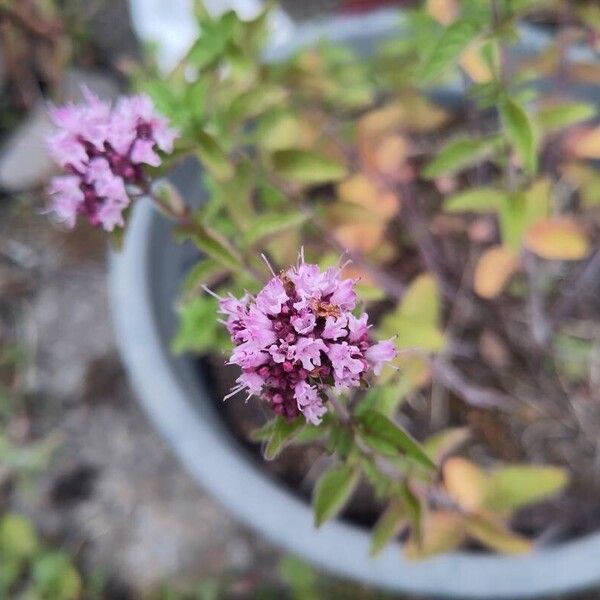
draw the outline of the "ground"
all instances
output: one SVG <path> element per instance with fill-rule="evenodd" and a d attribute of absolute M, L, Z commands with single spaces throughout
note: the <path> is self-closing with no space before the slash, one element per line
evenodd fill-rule
<path fill-rule="evenodd" d="M 172 454 L 152 428 L 131 394 L 114 345 L 106 287 L 106 247 L 102 236 L 86 228 L 72 235 L 53 227 L 38 211 L 39 201 L 21 197 L 3 212 L 1 237 L 2 268 L 0 286 L 19 295 L 18 309 L 13 304 L 11 329 L 18 333 L 27 358 L 25 381 L 27 395 L 33 400 L 23 438 L 56 435 L 61 439 L 59 447 L 39 483 L 39 493 L 14 494 L 11 503 L 31 516 L 48 539 L 61 539 L 72 550 L 78 552 L 87 569 L 100 568 L 137 591 L 146 590 L 167 579 L 177 577 L 200 579 L 219 573 L 262 569 L 266 578 L 276 565 L 277 552 L 234 521 L 214 500 L 200 490 L 178 464 Z"/>

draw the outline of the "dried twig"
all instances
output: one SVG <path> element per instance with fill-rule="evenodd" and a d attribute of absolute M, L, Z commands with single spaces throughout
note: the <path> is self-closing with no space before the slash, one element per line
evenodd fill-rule
<path fill-rule="evenodd" d="M 496 408 L 500 410 L 507 411 L 514 409 L 516 404 L 513 398 L 500 392 L 484 387 L 476 385 L 468 381 L 458 370 L 448 363 L 438 359 L 432 359 L 431 364 L 434 374 L 442 384 L 452 391 L 470 405 L 479 408 Z"/>
<path fill-rule="evenodd" d="M 539 266 L 536 258 L 531 252 L 526 252 L 524 258 L 524 265 L 529 281 L 529 321 L 532 338 L 539 348 L 544 348 L 551 336 L 552 332 L 552 328 L 549 320 L 546 315 L 545 304 L 539 285 Z"/>
<path fill-rule="evenodd" d="M 563 287 L 564 292 L 551 311 L 551 323 L 555 324 L 559 322 L 570 313 L 587 288 L 597 281 L 600 271 L 600 246 L 583 266 L 578 271 L 574 276 L 571 281 L 566 283 Z"/>

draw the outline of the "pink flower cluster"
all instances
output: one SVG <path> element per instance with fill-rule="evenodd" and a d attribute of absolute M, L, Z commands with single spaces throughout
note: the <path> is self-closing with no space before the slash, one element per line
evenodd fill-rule
<path fill-rule="evenodd" d="M 171 153 L 177 133 L 169 127 L 167 119 L 157 114 L 150 99 L 143 95 L 120 98 L 114 107 L 98 98 L 88 90 L 84 89 L 86 103 L 81 105 L 69 104 L 49 110 L 51 117 L 58 130 L 49 137 L 48 144 L 51 155 L 66 173 L 51 180 L 49 191 L 52 197 L 51 210 L 70 227 L 74 226 L 78 215 L 83 215 L 94 225 L 111 232 L 115 226 L 123 226 L 123 211 L 130 203 L 127 186 L 134 185 L 139 188 L 145 185 L 142 165 L 158 166 L 161 162 L 157 149 Z"/>
<path fill-rule="evenodd" d="M 247 294 L 241 300 L 231 296 L 220 299 L 220 310 L 226 317 L 226 325 L 236 347 L 228 363 L 239 365 L 243 372 L 229 397 L 243 390 L 266 399 L 275 412 L 291 421 L 302 413 L 308 422 L 319 424 L 326 410 L 324 403 L 329 389 L 343 391 L 363 385 L 371 371 L 378 375 L 384 363 L 394 358 L 397 352 L 391 340 L 375 343 L 368 337 L 368 316 L 365 312 L 356 318 L 352 312 L 356 305 L 355 280 L 341 278 L 341 268 L 333 267 L 322 272 L 318 266 L 300 260 L 298 265 L 272 278 L 255 298 Z"/>

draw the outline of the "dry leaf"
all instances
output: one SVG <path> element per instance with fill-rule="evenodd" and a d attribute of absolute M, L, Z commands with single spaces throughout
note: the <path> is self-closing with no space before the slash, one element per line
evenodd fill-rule
<path fill-rule="evenodd" d="M 525 232 L 524 241 L 525 247 L 542 258 L 550 260 L 580 260 L 587 256 L 589 249 L 589 242 L 584 232 L 577 222 L 569 217 L 555 217 L 538 220 Z"/>
<path fill-rule="evenodd" d="M 393 177 L 398 175 L 402 166 L 406 160 L 409 148 L 407 140 L 403 136 L 397 135 L 391 135 L 382 139 L 376 147 L 374 154 L 374 162 L 377 169 L 380 173 Z"/>
<path fill-rule="evenodd" d="M 480 508 L 485 499 L 487 488 L 487 475 L 477 465 L 465 459 L 458 457 L 454 457 L 447 460 L 443 467 L 443 474 L 444 484 L 449 495 L 466 511 L 474 511 Z"/>
<path fill-rule="evenodd" d="M 503 246 L 495 246 L 485 251 L 480 257 L 475 269 L 474 280 L 474 290 L 481 297 L 488 299 L 494 298 L 502 292 L 510 278 L 518 268 L 519 264 L 518 258 L 510 248 Z"/>
<path fill-rule="evenodd" d="M 493 77 L 493 74 L 488 64 L 481 55 L 480 44 L 471 44 L 463 53 L 460 59 L 460 64 L 462 68 L 473 81 L 479 84 L 483 84 L 492 81 Z"/>
<path fill-rule="evenodd" d="M 457 19 L 460 9 L 459 4 L 457 0 L 427 0 L 426 9 L 430 16 L 441 24 L 447 26 Z"/>
<path fill-rule="evenodd" d="M 586 159 L 600 159 L 600 126 L 592 128 L 580 129 L 568 136 L 565 143 L 567 151 L 573 156 Z"/>
<path fill-rule="evenodd" d="M 386 225 L 383 221 L 378 223 L 350 223 L 342 225 L 336 228 L 334 232 L 336 239 L 348 250 L 368 253 L 379 245 L 383 237 Z"/>
<path fill-rule="evenodd" d="M 357 128 L 359 143 L 379 138 L 384 135 L 388 134 L 403 124 L 406 119 L 406 109 L 399 103 L 391 103 L 381 108 L 368 112 L 359 119 Z"/>
<path fill-rule="evenodd" d="M 499 369 L 503 369 L 507 368 L 510 362 L 510 354 L 505 344 L 498 335 L 489 329 L 485 329 L 482 334 L 479 341 L 479 349 L 482 356 L 492 367 Z"/>
<path fill-rule="evenodd" d="M 451 550 L 459 546 L 463 542 L 465 535 L 465 526 L 464 521 L 460 515 L 445 511 L 430 512 L 424 519 L 423 529 L 420 540 L 416 540 L 415 536 L 411 535 L 404 547 L 404 552 L 406 557 L 413 560 L 422 559 Z"/>
<path fill-rule="evenodd" d="M 503 523 L 489 515 L 480 514 L 469 516 L 466 520 L 467 533 L 474 538 L 485 545 L 495 550 L 508 554 L 523 554 L 529 552 L 532 546 L 530 541 L 523 537 L 510 531 Z"/>
<path fill-rule="evenodd" d="M 358 205 L 366 209 L 374 216 L 386 221 L 398 212 L 400 204 L 398 196 L 394 192 L 379 189 L 376 183 L 363 173 L 358 173 L 339 183 L 337 189 L 338 198 L 343 201 Z"/>

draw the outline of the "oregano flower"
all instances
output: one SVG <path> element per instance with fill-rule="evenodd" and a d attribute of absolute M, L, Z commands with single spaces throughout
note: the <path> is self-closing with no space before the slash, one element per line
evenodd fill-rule
<path fill-rule="evenodd" d="M 151 99 L 144 95 L 121 97 L 114 106 L 101 100 L 84 87 L 85 103 L 78 105 L 70 104 L 50 109 L 50 116 L 57 129 L 48 139 L 48 147 L 53 158 L 64 171 L 64 175 L 53 177 L 48 190 L 52 200 L 50 210 L 70 227 L 74 226 L 78 215 L 84 215 L 91 224 L 111 231 L 117 226 L 124 226 L 123 212 L 132 199 L 127 187 L 136 186 L 140 192 L 147 187 L 142 165 L 159 166 L 162 161 L 157 151 L 171 152 L 177 132 L 169 127 L 168 120 L 155 112 Z"/>
<path fill-rule="evenodd" d="M 356 280 L 341 278 L 342 267 L 336 266 L 322 271 L 317 265 L 305 263 L 301 252 L 298 264 L 274 276 L 255 297 L 247 293 L 240 299 L 231 296 L 219 299 L 220 312 L 226 317 L 224 321 L 235 347 L 228 363 L 240 366 L 242 373 L 228 398 L 244 390 L 249 396 L 256 395 L 267 401 L 274 412 L 291 421 L 302 413 L 308 422 L 318 425 L 327 410 L 325 406 L 329 391 L 347 391 L 367 384 L 368 377 L 373 373 L 378 374 L 384 364 L 396 357 L 396 349 L 391 340 L 375 342 L 369 337 L 368 314 L 354 315 L 357 299 L 355 288 Z"/>

